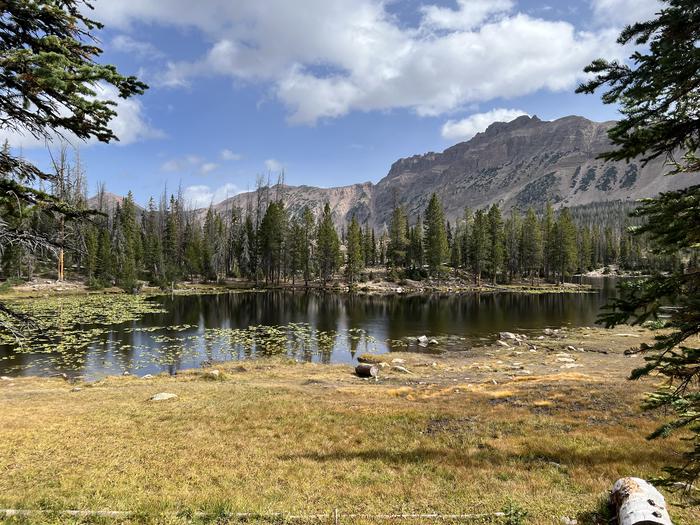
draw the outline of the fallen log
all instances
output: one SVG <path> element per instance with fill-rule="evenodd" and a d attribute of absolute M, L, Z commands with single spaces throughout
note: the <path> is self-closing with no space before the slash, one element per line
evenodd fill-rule
<path fill-rule="evenodd" d="M 611 501 L 614 506 L 619 525 L 672 525 L 663 496 L 656 488 L 646 481 L 640 478 L 626 477 L 615 482 L 611 495 Z"/>
<path fill-rule="evenodd" d="M 379 373 L 379 368 L 375 365 L 368 363 L 362 363 L 355 366 L 355 371 L 356 375 L 360 377 L 365 378 L 377 377 Z"/>

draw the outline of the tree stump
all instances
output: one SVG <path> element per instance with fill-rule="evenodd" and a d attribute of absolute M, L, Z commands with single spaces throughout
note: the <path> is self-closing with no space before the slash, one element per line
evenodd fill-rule
<path fill-rule="evenodd" d="M 360 363 L 355 368 L 355 372 L 357 376 L 364 378 L 372 378 L 370 377 L 376 378 L 379 373 L 379 368 L 375 365 L 367 363 Z"/>
<path fill-rule="evenodd" d="M 615 509 L 618 520 L 618 525 L 672 525 L 666 506 L 664 498 L 658 490 L 646 481 L 638 478 L 628 477 L 622 478 L 615 482 L 611 495 L 611 501 Z"/>

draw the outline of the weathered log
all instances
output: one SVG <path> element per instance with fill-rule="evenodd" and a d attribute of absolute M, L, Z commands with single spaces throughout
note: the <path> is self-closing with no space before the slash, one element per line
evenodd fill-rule
<path fill-rule="evenodd" d="M 375 365 L 367 363 L 360 363 L 355 368 L 355 372 L 357 376 L 364 378 L 377 377 L 379 373 L 379 368 Z"/>
<path fill-rule="evenodd" d="M 663 496 L 654 486 L 642 479 L 630 477 L 625 477 L 615 482 L 611 495 L 611 501 L 615 509 L 618 520 L 618 525 L 672 525 Z"/>

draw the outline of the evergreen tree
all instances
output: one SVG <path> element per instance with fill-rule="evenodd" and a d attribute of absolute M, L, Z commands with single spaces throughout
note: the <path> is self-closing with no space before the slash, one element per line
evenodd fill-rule
<path fill-rule="evenodd" d="M 121 75 L 114 66 L 99 63 L 100 49 L 93 31 L 102 28 L 101 24 L 87 17 L 89 3 L 79 0 L 41 2 L 19 0 L 3 3 L 0 43 L 2 50 L 2 66 L 0 70 L 0 115 L 0 131 L 28 134 L 50 142 L 57 135 L 73 135 L 82 140 L 94 139 L 107 143 L 117 138 L 108 125 L 116 115 L 115 102 L 97 98 L 95 86 L 102 84 L 115 89 L 123 99 L 145 92 L 146 86 L 134 77 Z M 47 217 L 63 222 L 89 217 L 95 213 L 45 191 L 42 186 L 56 181 L 55 175 L 44 172 L 25 159 L 14 155 L 6 147 L 0 151 L 0 211 L 4 212 L 0 225 L 0 245 L 16 247 L 11 252 L 58 251 L 55 242 L 41 230 L 26 229 L 17 213 L 21 210 L 34 209 Z M 0 329 L 15 333 L 27 319 L 18 315 L 4 303 L 0 303 L 0 310 L 4 315 L 0 322 Z"/>
<path fill-rule="evenodd" d="M 324 288 L 337 271 L 340 265 L 340 242 L 332 220 L 330 205 L 327 201 L 322 212 L 317 230 L 317 238 L 316 242 L 317 250 L 317 259 L 319 274 L 323 282 Z"/>
<path fill-rule="evenodd" d="M 314 240 L 314 219 L 313 214 L 309 207 L 305 206 L 302 212 L 301 227 L 302 228 L 303 242 L 301 256 L 301 264 L 306 288 L 307 287 L 313 275 L 314 268 L 313 247 L 312 245 Z"/>
<path fill-rule="evenodd" d="M 362 233 L 359 225 L 354 216 L 353 216 L 347 232 L 347 239 L 346 244 L 347 248 L 346 255 L 346 268 L 345 272 L 348 283 L 352 286 L 358 278 L 363 268 Z"/>
<path fill-rule="evenodd" d="M 487 263 L 489 256 L 489 250 L 490 244 L 488 219 L 484 210 L 477 210 L 474 217 L 471 236 L 470 255 L 473 273 L 476 285 L 480 285 L 483 270 Z"/>
<path fill-rule="evenodd" d="M 435 193 L 433 193 L 426 210 L 425 219 L 425 245 L 426 261 L 431 275 L 436 276 L 440 276 L 442 267 L 448 255 L 448 244 L 443 207 L 442 204 Z"/>
<path fill-rule="evenodd" d="M 487 216 L 490 245 L 488 251 L 488 266 L 492 276 L 493 284 L 496 284 L 498 274 L 502 269 L 504 257 L 504 239 L 503 222 L 499 206 L 495 204 L 490 207 Z"/>
<path fill-rule="evenodd" d="M 700 39 L 700 4 L 695 0 L 667 0 L 655 19 L 627 26 L 618 39 L 619 44 L 637 44 L 629 64 L 598 59 L 585 69 L 595 77 L 578 88 L 578 92 L 591 93 L 602 87 L 609 89 L 602 96 L 604 103 L 621 104 L 624 117 L 608 131 L 615 149 L 605 154 L 604 159 L 627 160 L 641 156 L 643 164 L 654 158 L 667 157 L 676 173 L 696 173 L 700 171 L 700 100 L 697 80 L 700 76 L 700 55 L 697 50 Z M 692 267 L 658 275 L 646 281 L 636 281 L 623 286 L 620 299 L 614 302 L 604 319 L 609 326 L 630 321 L 640 323 L 658 316 L 661 306 L 668 303 L 677 306 L 665 324 L 668 330 L 657 337 L 654 345 L 639 348 L 647 352 L 645 366 L 633 372 L 632 377 L 636 378 L 655 373 L 666 377 L 667 383 L 650 396 L 645 406 L 652 409 L 662 407 L 675 411 L 676 419 L 662 426 L 650 437 L 664 437 L 683 428 L 689 431 L 691 445 L 680 466 L 668 468 L 668 485 L 676 488 L 678 481 L 698 503 L 696 484 L 700 478 L 700 350 L 696 337 L 700 332 L 700 268 Z M 700 243 L 700 184 L 687 189 L 669 192 L 644 202 L 633 215 L 647 220 L 635 233 L 648 236 L 654 241 L 657 254 L 674 255 L 696 249 Z"/>
<path fill-rule="evenodd" d="M 570 276 L 576 269 L 576 265 L 578 261 L 576 228 L 572 221 L 568 209 L 565 208 L 561 210 L 558 219 L 554 224 L 552 237 L 554 244 L 552 248 L 555 266 L 559 274 L 560 282 L 564 283 L 566 276 Z"/>
<path fill-rule="evenodd" d="M 542 265 L 543 251 L 543 243 L 541 226 L 537 218 L 533 209 L 529 208 L 525 217 L 522 228 L 521 254 L 523 267 L 527 272 L 532 282 L 534 283 L 534 277 L 540 269 Z"/>
<path fill-rule="evenodd" d="M 392 213 L 389 225 L 389 241 L 387 249 L 387 263 L 395 268 L 404 267 L 406 264 L 407 252 L 409 245 L 407 222 L 407 216 L 402 206 L 396 206 Z"/>

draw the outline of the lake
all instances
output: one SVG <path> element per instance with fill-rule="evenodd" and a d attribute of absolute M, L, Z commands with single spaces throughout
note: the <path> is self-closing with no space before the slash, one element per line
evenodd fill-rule
<path fill-rule="evenodd" d="M 95 329 L 94 325 L 79 325 L 78 332 L 91 334 L 86 340 L 59 352 L 26 350 L 18 353 L 11 345 L 0 345 L 0 375 L 54 375 L 60 373 L 87 379 L 127 372 L 140 375 L 182 370 L 227 360 L 241 360 L 267 355 L 286 355 L 293 359 L 326 363 L 353 363 L 358 355 L 365 352 L 380 353 L 394 350 L 437 351 L 466 351 L 472 346 L 494 338 L 499 331 L 530 332 L 550 327 L 594 325 L 601 306 L 615 294 L 614 279 L 585 279 L 595 287 L 594 293 L 560 294 L 474 293 L 374 296 L 311 292 L 274 291 L 154 297 L 162 312 L 144 314 L 140 319 Z M 413 340 L 420 335 L 436 338 L 439 344 L 422 348 Z"/>

